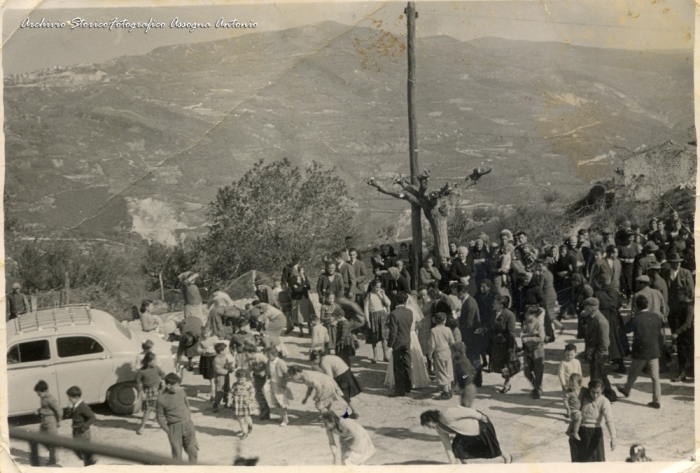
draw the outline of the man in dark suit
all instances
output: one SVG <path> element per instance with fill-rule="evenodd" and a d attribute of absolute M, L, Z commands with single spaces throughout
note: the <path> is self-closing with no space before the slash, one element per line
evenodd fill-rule
<path fill-rule="evenodd" d="M 356 277 L 353 265 L 343 260 L 342 252 L 337 252 L 333 254 L 333 258 L 335 259 L 337 271 L 342 277 L 344 286 L 344 297 L 353 300 L 356 289 Z"/>
<path fill-rule="evenodd" d="M 626 384 L 616 388 L 627 398 L 637 378 L 644 368 L 648 367 L 652 382 L 652 402 L 648 403 L 649 407 L 660 409 L 661 388 L 659 376 L 659 360 L 661 353 L 659 342 L 662 332 L 662 318 L 656 313 L 649 311 L 647 299 L 643 295 L 636 297 L 635 302 L 641 312 L 631 319 L 626 326 L 626 332 L 634 332 L 634 338 L 632 352 L 632 361 Z"/>
<path fill-rule="evenodd" d="M 395 392 L 389 397 L 398 397 L 403 396 L 411 390 L 411 385 L 410 372 L 411 368 L 410 355 L 410 333 L 413 320 L 413 313 L 405 307 L 408 296 L 405 292 L 399 292 L 395 297 L 397 305 L 395 309 L 390 313 L 388 321 L 389 329 L 389 333 L 387 342 L 388 346 L 392 348 L 392 354 L 395 383 Z"/>
<path fill-rule="evenodd" d="M 364 295 L 366 290 L 366 286 L 370 279 L 370 275 L 366 268 L 365 263 L 358 259 L 358 251 L 354 248 L 349 249 L 350 260 L 348 263 L 353 267 L 355 274 L 355 300 L 362 308 L 364 305 Z"/>
<path fill-rule="evenodd" d="M 583 317 L 589 317 L 585 338 L 585 356 L 590 366 L 590 375 L 591 379 L 600 379 L 604 385 L 603 394 L 611 402 L 616 402 L 617 396 L 608 379 L 605 367 L 608 358 L 610 341 L 609 332 L 609 324 L 607 320 L 599 310 L 599 303 L 598 299 L 592 297 L 584 300 L 584 310 L 582 314 Z"/>

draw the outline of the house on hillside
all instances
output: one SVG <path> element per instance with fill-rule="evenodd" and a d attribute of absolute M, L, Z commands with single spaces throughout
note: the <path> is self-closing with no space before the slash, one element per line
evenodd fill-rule
<path fill-rule="evenodd" d="M 695 185 L 697 168 L 697 148 L 691 145 L 679 144 L 669 140 L 659 145 L 644 150 L 624 160 L 624 184 L 628 193 L 639 201 L 648 201 L 662 195 L 668 191 L 679 186 Z"/>

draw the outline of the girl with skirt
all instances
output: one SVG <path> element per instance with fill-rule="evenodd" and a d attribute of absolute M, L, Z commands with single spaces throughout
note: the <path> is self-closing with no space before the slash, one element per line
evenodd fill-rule
<path fill-rule="evenodd" d="M 335 354 L 342 358 L 345 363 L 349 366 L 351 363 L 351 357 L 355 356 L 355 350 L 353 337 L 351 331 L 351 326 L 342 310 L 338 315 L 338 319 L 336 329 L 336 339 Z"/>
<path fill-rule="evenodd" d="M 142 435 L 151 413 L 155 411 L 156 406 L 156 402 L 162 391 L 162 382 L 165 376 L 164 372 L 156 363 L 156 355 L 152 352 L 147 352 L 142 361 L 142 365 L 137 373 L 136 380 L 137 389 L 142 403 L 143 416 L 140 428 L 137 430 L 137 434 Z"/>
<path fill-rule="evenodd" d="M 391 305 L 391 301 L 385 293 L 381 286 L 381 280 L 375 279 L 369 283 L 367 292 L 364 303 L 364 311 L 369 330 L 366 342 L 372 345 L 373 355 L 372 363 L 378 362 L 377 349 L 377 345 L 381 343 L 383 360 L 382 361 L 387 362 L 390 355 L 386 339 L 388 335 L 388 328 L 387 323 L 389 310 Z"/>
<path fill-rule="evenodd" d="M 253 426 L 251 415 L 260 415 L 260 409 L 256 399 L 256 393 L 255 388 L 250 378 L 248 369 L 238 369 L 235 374 L 236 380 L 232 388 L 232 408 L 234 417 L 238 420 L 241 430 L 241 439 L 245 439 L 252 430 Z"/>
<path fill-rule="evenodd" d="M 510 455 L 502 452 L 493 426 L 488 417 L 476 410 L 464 407 L 450 407 L 439 410 L 431 410 L 423 412 L 420 417 L 421 426 L 435 429 L 440 437 L 444 446 L 450 464 L 468 463 L 469 459 L 490 459 L 501 457 L 506 464 L 510 463 L 512 459 Z M 450 443 L 450 435 L 456 435 Z"/>
<path fill-rule="evenodd" d="M 359 414 L 357 410 L 351 403 L 351 398 L 356 397 L 361 391 L 360 386 L 350 368 L 341 358 L 335 355 L 329 355 L 322 351 L 316 350 L 311 353 L 310 358 L 312 369 L 323 372 L 334 379 L 343 394 L 343 397 L 352 412 L 349 416 L 352 420 L 359 418 Z"/>
<path fill-rule="evenodd" d="M 322 417 L 323 421 L 328 437 L 330 448 L 334 458 L 334 465 L 361 465 L 375 453 L 375 448 L 367 432 L 361 425 L 350 419 L 340 418 L 333 412 L 329 411 L 324 413 Z M 339 452 L 335 440 L 335 435 L 339 436 L 340 450 Z"/>

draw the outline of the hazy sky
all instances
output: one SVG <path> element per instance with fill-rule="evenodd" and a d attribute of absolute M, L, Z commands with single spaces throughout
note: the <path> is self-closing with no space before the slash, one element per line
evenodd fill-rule
<path fill-rule="evenodd" d="M 53 0 L 41 2 L 41 6 L 30 13 L 24 8 L 25 0 L 11 0 L 5 4 L 2 25 L 4 74 L 25 72 L 57 65 L 102 62 L 117 56 L 143 54 L 159 46 L 178 43 L 209 41 L 247 33 L 285 29 L 327 20 L 353 25 L 377 27 L 380 20 L 381 28 L 396 34 L 405 33 L 405 20 L 402 15 L 406 2 L 369 3 L 361 2 L 292 3 L 148 7 L 133 7 L 134 1 L 77 1 Z M 691 49 L 694 42 L 694 2 L 690 0 L 598 0 L 552 1 L 523 0 L 511 1 L 416 2 L 418 14 L 417 29 L 419 37 L 443 34 L 463 40 L 489 36 L 520 40 L 569 42 L 577 45 L 608 48 L 639 49 Z M 146 23 L 150 19 L 166 23 L 165 29 L 151 30 L 147 35 L 143 31 L 70 29 L 69 21 L 77 17 L 92 21 L 116 18 Z M 209 22 L 213 25 L 219 17 L 257 22 L 259 27 L 253 30 L 205 29 L 192 31 L 170 28 L 170 21 L 175 17 L 184 22 Z M 34 22 L 42 19 L 67 22 L 65 29 L 23 29 L 18 26 L 27 16 Z M 159 1 L 159 5 L 176 3 Z M 190 0 L 188 5 L 199 2 Z"/>

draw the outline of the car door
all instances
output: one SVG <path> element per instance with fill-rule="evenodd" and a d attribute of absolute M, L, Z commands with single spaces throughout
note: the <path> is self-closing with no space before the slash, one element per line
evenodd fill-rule
<path fill-rule="evenodd" d="M 55 395 L 58 393 L 58 388 L 50 339 L 37 339 L 21 342 L 11 343 L 8 349 L 7 356 L 8 391 L 9 405 L 8 416 L 30 414 L 39 409 L 40 401 L 34 389 L 37 382 L 41 380 L 45 381 L 49 387 L 49 392 Z"/>
<path fill-rule="evenodd" d="M 111 376 L 114 370 L 111 354 L 104 345 L 93 336 L 82 334 L 78 335 L 56 336 L 56 348 L 55 367 L 61 402 L 67 399 L 65 392 L 72 386 L 76 386 L 81 389 L 84 402 L 91 404 L 104 401 L 106 394 L 106 388 L 102 389 L 105 378 Z"/>

